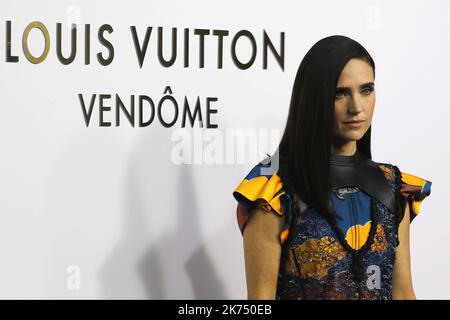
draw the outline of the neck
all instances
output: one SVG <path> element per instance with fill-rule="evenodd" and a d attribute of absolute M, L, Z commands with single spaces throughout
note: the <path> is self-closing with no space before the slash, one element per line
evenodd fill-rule
<path fill-rule="evenodd" d="M 332 145 L 331 150 L 331 154 L 347 156 L 351 156 L 355 154 L 357 149 L 356 146 L 356 141 L 347 141 L 349 142 L 338 144 L 340 143 L 334 144 Z"/>

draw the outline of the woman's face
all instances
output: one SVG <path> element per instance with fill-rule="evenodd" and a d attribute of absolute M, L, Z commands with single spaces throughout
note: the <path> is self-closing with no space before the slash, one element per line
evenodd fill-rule
<path fill-rule="evenodd" d="M 340 144 L 344 144 L 350 141 L 356 141 L 362 138 L 368 129 L 371 123 L 375 104 L 375 99 L 374 76 L 372 67 L 366 62 L 360 59 L 355 58 L 349 60 L 341 72 L 337 85 L 336 91 L 333 128 L 334 140 Z M 349 121 L 363 121 L 359 123 L 349 123 Z"/>

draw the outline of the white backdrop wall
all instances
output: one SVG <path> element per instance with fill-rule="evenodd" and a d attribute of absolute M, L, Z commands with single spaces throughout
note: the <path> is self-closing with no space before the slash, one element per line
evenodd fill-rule
<path fill-rule="evenodd" d="M 374 161 L 395 163 L 401 170 L 433 181 L 431 196 L 424 201 L 419 215 L 411 226 L 412 269 L 417 298 L 450 298 L 450 283 L 447 276 L 450 264 L 447 245 L 450 241 L 450 207 L 447 199 L 450 157 L 448 124 L 450 115 L 448 92 L 450 65 L 450 3 L 446 1 L 188 1 L 176 0 L 126 1 L 14 1 L 0 2 L 0 80 L 1 104 L 0 131 L 1 150 L 0 165 L 0 298 L 246 298 L 242 239 L 237 225 L 232 191 L 253 165 L 274 150 L 285 124 L 293 81 L 299 64 L 307 50 L 319 39 L 334 34 L 343 34 L 355 39 L 368 49 L 376 63 L 377 103 L 373 120 L 372 150 Z M 131 126 L 122 113 L 120 126 L 115 126 L 115 94 L 119 95 L 129 108 L 130 95 L 147 95 L 159 102 L 167 85 L 181 106 L 185 96 L 193 104 L 200 97 L 202 113 L 206 110 L 206 97 L 213 97 L 211 120 L 218 128 L 194 129 L 189 126 L 181 133 L 193 136 L 197 130 L 226 145 L 241 128 L 259 137 L 259 149 L 239 162 L 203 157 L 196 163 L 177 164 L 174 151 L 179 145 L 176 134 L 180 132 L 181 118 L 169 129 L 156 120 L 147 127 Z M 41 21 L 49 31 L 50 50 L 43 63 L 33 64 L 25 56 L 22 39 L 25 28 L 33 21 Z M 243 71 L 232 62 L 231 40 L 240 30 L 248 30 L 255 38 L 257 51 L 254 64 Z M 81 92 L 89 105 L 91 94 L 111 94 L 104 104 L 114 108 L 103 114 L 112 127 L 99 127 L 99 96 L 95 102 L 90 126 L 86 126 L 78 96 Z M 165 56 L 169 58 L 171 29 L 177 27 L 177 59 L 171 67 L 162 67 L 157 58 L 157 27 L 163 27 Z M 56 23 L 62 24 L 62 48 L 66 58 L 70 52 L 70 25 L 77 24 L 77 55 L 72 63 L 63 66 L 56 54 Z M 129 26 L 135 26 L 142 44 L 147 27 L 153 27 L 145 60 L 140 69 Z M 114 60 L 104 67 L 97 60 L 96 53 L 108 57 L 108 51 L 97 38 L 98 29 L 105 24 L 112 25 L 113 31 L 104 35 L 114 48 Z M 263 35 L 265 31 L 279 54 L 282 45 L 281 34 L 285 36 L 283 69 L 269 49 L 267 70 L 263 68 Z M 28 36 L 29 51 L 38 57 L 45 47 L 42 34 L 35 28 Z M 244 62 L 251 58 L 250 41 L 242 37 L 236 45 L 237 56 Z M 223 38 L 223 68 L 217 68 L 218 42 L 212 30 L 227 30 L 229 35 Z M 194 29 L 207 29 L 211 34 L 204 37 L 204 68 L 199 67 L 200 37 L 194 35 Z M 184 28 L 190 31 L 189 66 L 183 66 Z M 90 65 L 85 64 L 85 24 L 91 27 Z M 11 22 L 11 55 L 18 57 L 18 62 L 7 62 L 7 21 Z M 168 107 L 163 114 L 169 119 L 174 112 Z M 237 151 L 232 148 L 224 152 L 224 157 Z"/>

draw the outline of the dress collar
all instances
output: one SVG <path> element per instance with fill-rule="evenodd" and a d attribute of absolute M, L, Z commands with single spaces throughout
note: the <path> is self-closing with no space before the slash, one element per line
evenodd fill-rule
<path fill-rule="evenodd" d="M 356 150 L 356 152 L 352 155 L 348 155 L 330 154 L 330 165 L 333 166 L 355 166 L 359 164 L 363 161 L 363 157 L 362 156 L 358 150 Z"/>
<path fill-rule="evenodd" d="M 330 175 L 331 189 L 334 190 L 345 187 L 356 187 L 380 201 L 393 212 L 395 212 L 396 206 L 396 201 L 386 178 L 378 164 L 362 155 L 360 152 L 356 151 L 355 154 L 348 156 L 332 154 L 330 156 Z"/>

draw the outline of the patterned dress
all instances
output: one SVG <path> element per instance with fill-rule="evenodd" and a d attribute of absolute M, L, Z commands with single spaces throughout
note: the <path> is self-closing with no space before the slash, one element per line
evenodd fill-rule
<path fill-rule="evenodd" d="M 279 237 L 282 248 L 276 294 L 276 299 L 392 299 L 392 280 L 396 248 L 399 244 L 398 235 L 398 227 L 408 201 L 410 209 L 409 213 L 411 222 L 419 212 L 422 200 L 430 194 L 432 182 L 410 174 L 402 172 L 395 166 L 387 163 L 377 163 L 396 199 L 398 212 L 394 212 L 385 205 L 356 186 L 349 186 L 333 189 L 330 193 L 330 200 L 337 218 L 333 220 L 327 219 L 308 206 L 285 191 L 280 176 L 271 169 L 270 162 L 264 161 L 255 166 L 234 191 L 233 195 L 238 202 L 237 211 L 238 225 L 242 234 L 250 211 L 258 204 L 267 212 L 273 212 L 279 215 L 286 215 L 286 220 Z"/>

